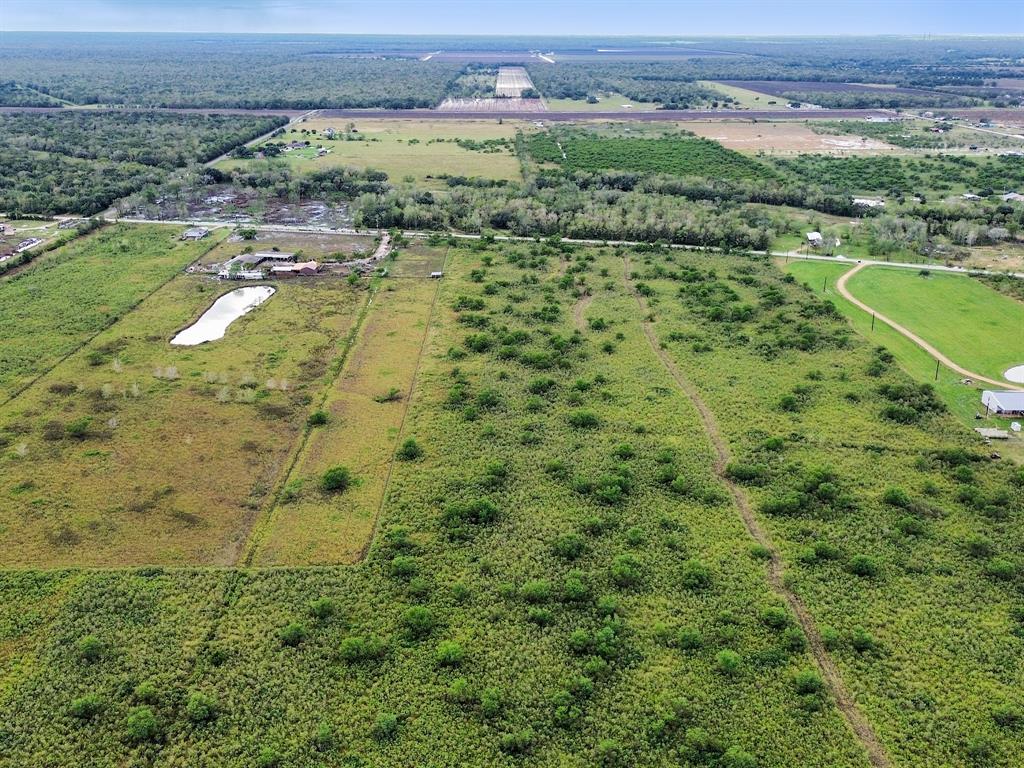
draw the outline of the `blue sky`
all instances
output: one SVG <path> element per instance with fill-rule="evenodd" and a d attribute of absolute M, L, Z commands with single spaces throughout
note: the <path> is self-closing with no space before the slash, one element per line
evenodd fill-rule
<path fill-rule="evenodd" d="M 348 0 L 0 0 L 0 30 L 339 33 L 446 34 L 712 35 L 933 34 L 1024 34 L 1024 4 L 1019 0 L 700 0 L 366 0 L 355 2 Z"/>

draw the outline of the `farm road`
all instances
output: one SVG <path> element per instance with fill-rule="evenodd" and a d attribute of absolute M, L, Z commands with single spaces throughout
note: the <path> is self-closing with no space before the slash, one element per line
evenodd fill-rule
<path fill-rule="evenodd" d="M 889 318 L 855 297 L 845 285 L 850 277 L 873 264 L 862 263 L 841 275 L 836 284 L 836 289 L 844 298 L 862 310 L 874 316 L 919 346 L 945 366 L 961 375 L 978 381 L 982 381 L 1000 388 L 1024 392 L 1024 387 L 1017 386 L 1006 382 L 989 378 L 960 366 L 913 332 Z"/>
<path fill-rule="evenodd" d="M 651 348 L 679 389 L 690 401 L 696 410 L 714 451 L 714 471 L 719 480 L 727 486 L 746 529 L 752 539 L 770 552 L 767 574 L 768 582 L 775 593 L 785 600 L 807 638 L 808 648 L 842 714 L 875 768 L 888 768 L 891 764 L 887 754 L 868 720 L 860 710 L 847 687 L 837 666 L 826 650 L 823 639 L 814 619 L 800 598 L 785 582 L 781 556 L 768 534 L 755 515 L 745 491 L 727 475 L 726 468 L 731 458 L 727 442 L 722 434 L 715 415 L 707 405 L 696 386 L 686 377 L 676 363 L 661 346 L 648 315 L 649 308 L 645 299 L 636 289 L 631 276 L 629 258 L 624 259 L 624 277 L 626 286 L 641 308 L 643 331 Z"/>

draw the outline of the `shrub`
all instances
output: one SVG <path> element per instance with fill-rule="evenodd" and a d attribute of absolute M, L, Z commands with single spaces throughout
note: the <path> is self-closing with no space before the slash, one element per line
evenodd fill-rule
<path fill-rule="evenodd" d="M 69 422 L 66 426 L 66 434 L 70 437 L 77 439 L 83 439 L 88 437 L 92 418 L 88 416 L 83 416 Z"/>
<path fill-rule="evenodd" d="M 992 714 L 993 720 L 999 725 L 1003 727 L 1013 727 L 1024 723 L 1024 709 L 1014 704 L 1007 703 L 997 706 L 993 709 Z"/>
<path fill-rule="evenodd" d="M 877 649 L 877 643 L 871 634 L 861 627 L 856 627 L 851 637 L 851 645 L 858 653 L 865 653 L 873 651 Z"/>
<path fill-rule="evenodd" d="M 218 706 L 216 700 L 210 696 L 198 691 L 193 691 L 187 698 L 185 706 L 185 714 L 188 719 L 195 723 L 200 723 L 212 720 L 216 717 Z"/>
<path fill-rule="evenodd" d="M 985 575 L 990 578 L 1002 581 L 1008 581 L 1013 579 L 1016 575 L 1017 569 L 1013 562 L 1000 558 L 992 558 L 986 564 L 984 568 Z"/>
<path fill-rule="evenodd" d="M 677 637 L 677 646 L 683 650 L 696 650 L 700 648 L 704 645 L 704 640 L 702 634 L 696 628 L 688 627 L 684 627 L 679 630 Z"/>
<path fill-rule="evenodd" d="M 730 649 L 726 649 L 716 653 L 716 665 L 719 671 L 729 676 L 734 676 L 739 673 L 741 666 L 741 658 L 738 653 Z"/>
<path fill-rule="evenodd" d="M 579 410 L 571 413 L 567 416 L 567 420 L 570 426 L 579 429 L 592 429 L 598 427 L 600 423 L 598 416 L 591 411 Z"/>
<path fill-rule="evenodd" d="M 97 660 L 102 657 L 105 649 L 103 643 L 96 637 L 92 635 L 87 635 L 79 640 L 77 647 L 79 656 L 84 660 L 92 662 Z"/>
<path fill-rule="evenodd" d="M 396 737 L 399 727 L 399 718 L 393 714 L 382 714 L 378 716 L 372 730 L 372 737 L 378 741 L 388 741 L 392 740 Z"/>
<path fill-rule="evenodd" d="M 312 745 L 316 751 L 322 753 L 331 751 L 336 746 L 337 738 L 334 730 L 329 723 L 320 723 L 312 738 Z"/>
<path fill-rule="evenodd" d="M 766 480 L 767 472 L 765 467 L 758 465 L 743 464 L 736 462 L 730 462 L 726 467 L 725 474 L 730 478 L 738 482 L 754 485 L 760 485 Z"/>
<path fill-rule="evenodd" d="M 692 559 L 684 563 L 681 576 L 681 584 L 686 588 L 692 590 L 701 590 L 710 587 L 712 582 L 712 578 L 710 570 L 698 560 Z"/>
<path fill-rule="evenodd" d="M 402 617 L 402 624 L 408 636 L 414 639 L 421 639 L 429 635 L 433 630 L 436 624 L 432 611 L 426 606 L 419 605 L 410 607 L 406 610 Z"/>
<path fill-rule="evenodd" d="M 74 717 L 85 720 L 94 718 L 103 710 L 105 706 L 103 698 L 99 694 L 92 693 L 76 699 L 71 703 L 70 710 L 70 714 Z"/>
<path fill-rule="evenodd" d="M 464 651 L 460 644 L 454 641 L 442 641 L 437 647 L 435 654 L 435 661 L 439 666 L 446 667 L 454 667 L 460 665 L 464 658 Z"/>
<path fill-rule="evenodd" d="M 329 416 L 327 412 L 323 410 L 318 410 L 311 413 L 307 419 L 307 425 L 311 427 L 322 426 L 327 424 L 329 420 Z"/>
<path fill-rule="evenodd" d="M 552 549 L 555 555 L 563 559 L 572 561 L 577 559 L 584 553 L 586 546 L 585 540 L 581 535 L 574 533 L 570 533 L 561 536 L 555 540 Z"/>
<path fill-rule="evenodd" d="M 481 714 L 486 718 L 491 719 L 498 717 L 501 713 L 504 707 L 504 698 L 501 690 L 496 687 L 489 687 L 484 689 L 480 696 L 479 702 Z"/>
<path fill-rule="evenodd" d="M 340 465 L 332 467 L 325 471 L 321 477 L 320 482 L 321 490 L 327 493 L 339 493 L 344 491 L 350 486 L 352 479 L 349 468 Z"/>
<path fill-rule="evenodd" d="M 520 591 L 521 596 L 525 602 L 534 604 L 546 602 L 551 598 L 552 590 L 550 582 L 546 580 L 532 580 L 523 585 Z"/>
<path fill-rule="evenodd" d="M 849 565 L 850 571 L 856 575 L 866 577 L 872 577 L 877 575 L 879 571 L 879 567 L 875 559 L 866 555 L 857 555 L 850 559 Z"/>
<path fill-rule="evenodd" d="M 500 747 L 501 751 L 511 755 L 521 755 L 527 753 L 532 747 L 535 741 L 535 736 L 533 730 L 528 728 L 519 731 L 503 734 L 500 741 Z"/>
<path fill-rule="evenodd" d="M 760 619 L 765 625 L 774 629 L 782 629 L 789 625 L 790 621 L 790 617 L 787 611 L 783 608 L 779 606 L 772 606 L 761 610 Z"/>
<path fill-rule="evenodd" d="M 133 742 L 138 743 L 155 740 L 159 734 L 159 724 L 152 710 L 147 706 L 133 708 L 126 719 L 126 730 L 128 739 Z"/>
<path fill-rule="evenodd" d="M 620 587 L 628 587 L 636 585 L 640 580 L 641 576 L 640 569 L 640 563 L 635 557 L 627 553 L 618 555 L 614 559 L 611 568 L 611 576 L 614 583 Z"/>
<path fill-rule="evenodd" d="M 309 607 L 311 615 L 316 619 L 320 621 L 326 621 L 333 617 L 338 611 L 337 602 L 331 598 L 323 597 L 310 602 Z"/>
<path fill-rule="evenodd" d="M 358 636 L 351 636 L 341 640 L 338 653 L 341 660 L 350 663 L 358 663 L 378 658 L 383 655 L 385 647 L 380 641 L 372 637 Z"/>
<path fill-rule="evenodd" d="M 389 574 L 393 577 L 401 579 L 409 579 L 416 575 L 418 571 L 418 564 L 416 558 L 408 555 L 396 555 L 391 561 L 389 565 Z"/>
<path fill-rule="evenodd" d="M 824 688 L 824 683 L 817 670 L 807 669 L 798 672 L 794 677 L 794 686 L 797 693 L 803 695 L 820 693 Z"/>
<path fill-rule="evenodd" d="M 307 631 L 304 625 L 296 622 L 292 622 L 280 630 L 279 637 L 281 644 L 286 647 L 296 647 L 303 643 L 307 637 Z"/>

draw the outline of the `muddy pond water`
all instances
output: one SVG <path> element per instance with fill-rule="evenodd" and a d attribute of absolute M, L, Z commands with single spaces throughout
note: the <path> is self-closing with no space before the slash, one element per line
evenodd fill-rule
<path fill-rule="evenodd" d="M 271 286 L 250 286 L 234 290 L 218 298 L 213 304 L 197 321 L 174 336 L 170 343 L 177 346 L 192 346 L 222 338 L 232 322 L 256 308 L 270 297 L 276 290 Z"/>

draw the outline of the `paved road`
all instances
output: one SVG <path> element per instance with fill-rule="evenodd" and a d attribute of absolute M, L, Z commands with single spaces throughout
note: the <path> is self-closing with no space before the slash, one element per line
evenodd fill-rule
<path fill-rule="evenodd" d="M 993 379 L 967 369 L 957 364 L 916 334 L 887 317 L 852 295 L 846 286 L 847 281 L 854 275 L 873 264 L 861 263 L 841 276 L 836 284 L 837 291 L 847 300 L 864 311 L 874 316 L 919 346 L 948 368 L 965 377 L 988 383 L 1001 389 L 1024 392 L 1024 387 L 1017 386 L 1004 381 Z"/>

